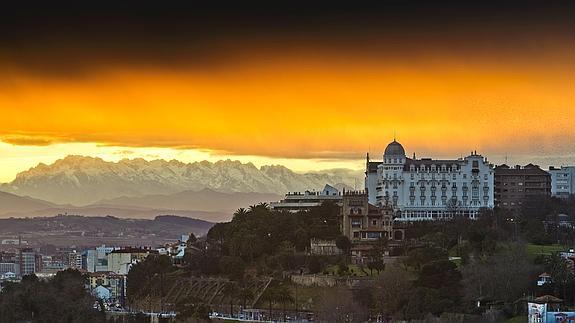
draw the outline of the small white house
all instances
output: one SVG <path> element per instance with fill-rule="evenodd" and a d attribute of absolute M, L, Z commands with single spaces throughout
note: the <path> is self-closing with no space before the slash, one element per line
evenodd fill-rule
<path fill-rule="evenodd" d="M 537 285 L 538 286 L 542 286 L 544 285 L 552 282 L 551 275 L 545 272 L 538 276 Z"/>
<path fill-rule="evenodd" d="M 12 272 L 7 272 L 5 273 L 0 275 L 0 280 L 12 280 L 16 279 L 16 274 Z"/>

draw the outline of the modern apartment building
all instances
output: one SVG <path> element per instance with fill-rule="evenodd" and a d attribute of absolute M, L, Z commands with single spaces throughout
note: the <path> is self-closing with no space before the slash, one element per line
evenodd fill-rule
<path fill-rule="evenodd" d="M 551 177 L 551 195 L 555 197 L 566 198 L 575 195 L 575 166 L 561 166 L 560 168 L 550 167 L 548 171 Z"/>
<path fill-rule="evenodd" d="M 529 164 L 522 167 L 518 165 L 512 168 L 505 164 L 495 167 L 495 206 L 512 210 L 519 210 L 528 199 L 538 196 L 551 196 L 551 177 L 549 173 L 543 170 L 538 165 Z"/>
<path fill-rule="evenodd" d="M 33 274 L 35 273 L 37 268 L 36 265 L 36 252 L 31 248 L 22 248 L 19 253 L 20 275 L 23 276 Z"/>

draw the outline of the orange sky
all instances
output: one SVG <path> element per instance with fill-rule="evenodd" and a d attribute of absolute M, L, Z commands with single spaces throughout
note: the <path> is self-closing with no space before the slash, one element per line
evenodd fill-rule
<path fill-rule="evenodd" d="M 0 49 L 0 182 L 12 180 L 16 173 L 41 162 L 51 162 L 70 153 L 97 156 L 115 160 L 123 157 L 176 158 L 187 161 L 229 158 L 261 164 L 281 163 L 300 171 L 337 167 L 362 168 L 366 150 L 377 159 L 395 132 L 409 154 L 432 157 L 458 157 L 476 149 L 494 162 L 526 163 L 532 161 L 542 165 L 575 163 L 575 152 L 572 145 L 575 134 L 575 52 L 568 33 L 569 19 L 557 23 L 533 19 L 539 11 L 528 12 L 512 23 L 497 10 L 485 10 L 480 18 L 473 10 L 466 20 L 439 10 L 437 18 L 423 9 L 415 17 L 408 6 L 402 16 L 372 17 L 371 24 L 361 24 L 363 17 L 344 20 L 338 12 L 318 23 L 316 17 L 308 17 L 307 26 L 294 31 L 289 18 L 275 34 L 258 27 L 218 39 L 207 34 L 182 32 L 181 38 L 163 38 L 183 30 L 178 22 L 166 31 L 152 29 L 171 22 L 171 16 L 151 26 L 146 19 L 125 24 L 147 27 L 144 34 L 137 28 L 117 37 L 114 23 L 103 32 L 86 22 L 85 32 L 95 32 L 91 39 L 79 32 L 70 36 L 67 22 L 54 26 L 54 36 L 24 32 L 14 44 Z M 213 35 L 227 35 L 233 23 Z M 453 20 L 441 28 L 435 27 L 447 18 Z M 515 10 L 508 10 L 509 17 L 517 17 Z M 81 29 L 83 20 L 73 20 Z M 393 29 L 401 23 L 404 29 Z M 301 23 L 297 14 L 293 21 Z"/>
<path fill-rule="evenodd" d="M 0 107 L 2 115 L 1 140 L 9 144 L 40 146 L 56 143 L 92 143 L 122 147 L 161 147 L 210 151 L 222 157 L 245 156 L 304 159 L 361 159 L 367 150 L 379 154 L 396 133 L 408 151 L 437 156 L 462 155 L 473 149 L 497 155 L 567 153 L 556 149 L 569 145 L 573 137 L 575 90 L 572 70 L 549 71 L 523 66 L 488 64 L 481 65 L 434 62 L 423 64 L 404 64 L 369 61 L 344 64 L 327 60 L 308 59 L 305 64 L 284 57 L 262 63 L 251 62 L 215 71 L 145 69 L 101 71 L 82 78 L 43 78 L 12 70 L 0 90 Z"/>

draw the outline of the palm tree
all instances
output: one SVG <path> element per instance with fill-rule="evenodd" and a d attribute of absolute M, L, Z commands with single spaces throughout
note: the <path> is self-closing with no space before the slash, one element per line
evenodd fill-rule
<path fill-rule="evenodd" d="M 285 285 L 282 285 L 277 287 L 276 292 L 276 301 L 277 301 L 282 304 L 283 310 L 283 317 L 285 321 L 286 311 L 286 304 L 288 303 L 292 303 L 294 302 L 294 298 L 292 297 L 291 292 Z"/>
<path fill-rule="evenodd" d="M 233 217 L 234 218 L 242 219 L 246 217 L 249 212 L 249 211 L 244 208 L 239 208 L 234 212 Z M 250 212 L 252 207 L 250 205 Z"/>
<path fill-rule="evenodd" d="M 269 286 L 262 295 L 261 298 L 262 301 L 267 301 L 269 306 L 269 320 L 272 321 L 273 314 L 272 307 L 273 303 L 275 302 L 277 298 L 277 293 L 278 295 L 276 288 L 274 287 Z"/>
<path fill-rule="evenodd" d="M 249 300 L 253 300 L 255 295 L 254 294 L 252 290 L 251 290 L 244 282 L 241 287 L 240 287 L 237 295 L 241 300 L 242 298 L 242 305 L 245 310 L 246 307 L 246 302 Z"/>
<path fill-rule="evenodd" d="M 226 287 L 225 291 L 229 298 L 230 304 L 230 316 L 233 317 L 233 307 L 235 299 L 239 293 L 239 287 L 236 282 L 229 282 Z"/>
<path fill-rule="evenodd" d="M 260 210 L 268 210 L 269 208 L 269 204 L 265 202 L 261 202 L 256 205 L 252 205 L 249 207 L 249 211 L 252 212 L 254 212 Z"/>

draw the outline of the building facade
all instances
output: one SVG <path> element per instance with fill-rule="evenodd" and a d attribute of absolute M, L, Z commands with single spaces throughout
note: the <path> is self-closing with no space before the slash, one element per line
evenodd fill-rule
<path fill-rule="evenodd" d="M 368 202 L 368 196 L 366 192 L 362 191 L 351 191 L 349 192 L 344 192 L 342 202 L 342 216 L 341 227 L 343 235 L 349 238 L 352 243 L 363 242 L 376 241 L 381 238 L 392 239 L 393 221 L 393 210 L 389 207 L 379 207 L 372 205 Z"/>
<path fill-rule="evenodd" d="M 22 248 L 20 251 L 19 257 L 20 271 L 19 269 L 21 276 L 23 276 L 33 274 L 36 272 L 36 254 L 34 250 L 30 248 Z"/>
<path fill-rule="evenodd" d="M 340 191 L 336 188 L 330 185 L 325 185 L 324 189 L 320 191 L 291 192 L 285 195 L 284 199 L 278 202 L 274 202 L 270 203 L 270 207 L 274 210 L 286 210 L 292 212 L 296 212 L 310 209 L 313 207 L 320 206 L 322 203 L 327 202 L 340 203 L 342 198 Z"/>
<path fill-rule="evenodd" d="M 522 167 L 518 165 L 512 168 L 504 164 L 499 166 L 495 167 L 495 206 L 511 210 L 520 210 L 525 201 L 538 196 L 551 196 L 551 178 L 550 174 L 543 170 L 537 165 L 529 164 Z"/>
<path fill-rule="evenodd" d="M 315 239 L 311 239 L 309 253 L 313 255 L 329 256 L 338 255 L 342 253 L 340 249 L 337 246 L 335 240 L 327 240 Z"/>
<path fill-rule="evenodd" d="M 69 253 L 68 254 L 68 267 L 74 269 L 81 269 L 82 267 L 82 254 L 75 250 Z"/>
<path fill-rule="evenodd" d="M 145 248 L 124 248 L 122 249 L 114 250 L 107 255 L 108 258 L 107 263 L 107 271 L 116 273 L 117 274 L 127 275 L 132 265 L 145 259 L 148 255 L 153 254 L 158 254 L 158 251 Z"/>
<path fill-rule="evenodd" d="M 494 172 L 493 165 L 488 162 L 486 158 L 474 152 L 464 158 L 445 160 L 439 160 L 427 158 L 408 158 L 402 145 L 395 140 L 386 147 L 382 162 L 372 162 L 367 155 L 365 185 L 369 198 L 369 202 L 381 207 L 387 205 L 393 209 L 395 221 L 417 221 L 450 219 L 457 215 L 475 219 L 481 208 L 494 208 Z"/>
<path fill-rule="evenodd" d="M 555 197 L 562 198 L 567 198 L 575 194 L 575 166 L 563 166 L 560 168 L 550 167 L 548 172 L 551 177 L 551 195 Z"/>
<path fill-rule="evenodd" d="M 118 248 L 112 247 L 107 247 L 103 245 L 94 249 L 85 250 L 84 253 L 85 260 L 82 260 L 83 268 L 85 263 L 85 269 L 89 272 L 102 272 L 108 270 L 108 254 L 117 249 Z"/>
<path fill-rule="evenodd" d="M 0 274 L 11 273 L 19 274 L 19 265 L 16 263 L 0 263 Z"/>
<path fill-rule="evenodd" d="M 97 272 L 93 273 L 87 273 L 88 281 L 90 288 L 90 290 L 95 291 L 99 287 L 103 287 L 107 289 L 109 293 L 109 298 L 114 301 L 124 304 L 126 291 L 126 276 L 124 275 L 117 274 L 113 272 Z"/>

